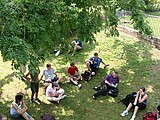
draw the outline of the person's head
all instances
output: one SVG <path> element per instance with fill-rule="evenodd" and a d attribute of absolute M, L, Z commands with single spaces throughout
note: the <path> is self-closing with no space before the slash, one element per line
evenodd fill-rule
<path fill-rule="evenodd" d="M 75 67 L 75 63 L 73 61 L 71 64 L 70 62 L 70 65 L 73 69 Z"/>
<path fill-rule="evenodd" d="M 94 57 L 97 58 L 98 58 L 98 53 L 94 53 Z"/>
<path fill-rule="evenodd" d="M 145 87 L 142 87 L 139 89 L 140 93 L 145 92 Z"/>
<path fill-rule="evenodd" d="M 22 102 L 23 98 L 23 95 L 19 94 L 18 93 L 15 97 L 15 101 L 17 104 L 21 102 Z"/>
<path fill-rule="evenodd" d="M 115 78 L 118 77 L 118 72 L 116 71 L 111 75 Z"/>
<path fill-rule="evenodd" d="M 49 71 L 51 68 L 51 64 L 47 64 L 46 66 Z"/>
<path fill-rule="evenodd" d="M 55 89 L 59 89 L 59 87 L 58 83 L 54 82 L 52 84 L 52 88 Z"/>

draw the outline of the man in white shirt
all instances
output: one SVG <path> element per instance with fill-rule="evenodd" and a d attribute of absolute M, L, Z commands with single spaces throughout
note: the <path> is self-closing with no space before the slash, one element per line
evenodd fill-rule
<path fill-rule="evenodd" d="M 50 85 L 50 83 L 55 82 L 59 83 L 59 79 L 60 81 L 59 76 L 58 78 L 54 70 L 51 66 L 51 64 L 47 64 L 45 70 L 44 68 L 41 78 L 40 79 L 41 81 L 44 75 L 45 77 L 45 82 L 44 86 L 46 87 Z"/>
<path fill-rule="evenodd" d="M 59 103 L 60 100 L 66 97 L 67 96 L 62 94 L 64 94 L 64 89 L 60 88 L 58 84 L 58 83 L 55 82 L 51 84 L 47 87 L 46 92 L 46 97 L 48 101 L 55 102 Z"/>

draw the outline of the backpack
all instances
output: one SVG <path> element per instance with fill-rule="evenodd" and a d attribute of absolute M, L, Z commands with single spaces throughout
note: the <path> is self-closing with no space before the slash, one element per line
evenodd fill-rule
<path fill-rule="evenodd" d="M 49 114 L 46 114 L 45 112 L 45 114 L 41 116 L 41 120 L 55 120 L 54 116 L 53 116 Z"/>
<path fill-rule="evenodd" d="M 91 76 L 91 71 L 87 70 L 85 70 L 85 72 L 81 74 L 81 75 L 83 79 L 83 80 L 88 81 L 90 80 L 92 75 Z"/>
<path fill-rule="evenodd" d="M 148 112 L 144 114 L 143 119 L 144 120 L 157 120 L 156 112 Z"/>
<path fill-rule="evenodd" d="M 118 88 L 113 89 L 109 90 L 108 94 L 113 97 L 117 97 L 118 96 L 118 92 L 119 92 Z"/>
<path fill-rule="evenodd" d="M 126 105 L 127 106 L 128 106 L 130 102 L 134 101 L 137 93 L 135 92 L 133 92 L 131 93 L 127 95 L 125 95 L 127 96 L 118 102 L 124 102 L 122 103 Z"/>

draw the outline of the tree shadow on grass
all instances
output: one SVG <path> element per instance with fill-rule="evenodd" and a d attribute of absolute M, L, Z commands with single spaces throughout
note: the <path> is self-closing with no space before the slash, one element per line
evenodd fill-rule
<path fill-rule="evenodd" d="M 58 64 L 62 65 L 66 65 L 68 63 L 73 62 L 84 61 L 84 63 L 86 58 L 90 59 L 89 58 L 87 58 L 91 56 L 88 56 L 88 52 L 93 50 L 97 44 L 98 43 L 84 43 L 83 48 L 80 50 L 76 51 L 74 56 L 71 56 L 71 54 L 67 54 L 67 51 L 65 51 L 61 54 L 59 55 L 61 56 L 56 56 L 53 54 L 52 54 L 46 58 L 46 61 L 48 61 L 54 64 L 54 59 L 58 59 Z"/>
<path fill-rule="evenodd" d="M 152 59 L 152 55 L 151 52 L 150 52 L 152 48 L 148 44 L 144 43 L 141 41 L 136 41 L 132 43 L 126 43 L 125 41 L 123 42 L 117 39 L 116 39 L 114 47 L 115 50 L 118 46 L 118 45 L 123 46 L 121 51 L 122 51 L 120 55 L 119 53 L 119 57 L 120 59 L 125 61 L 123 65 L 124 66 L 121 66 L 119 70 L 121 75 L 123 75 L 122 77 L 120 86 L 124 94 L 126 91 L 125 87 L 126 89 L 127 87 L 129 91 L 137 91 L 139 87 L 145 86 L 143 87 L 147 86 L 148 82 L 146 81 L 148 80 L 147 78 L 150 74 L 150 67 L 156 62 Z"/>

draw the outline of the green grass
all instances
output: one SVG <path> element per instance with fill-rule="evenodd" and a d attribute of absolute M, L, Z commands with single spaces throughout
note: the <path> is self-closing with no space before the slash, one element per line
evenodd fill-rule
<path fill-rule="evenodd" d="M 158 11 L 156 12 L 148 12 L 147 14 L 158 16 L 160 16 L 160 12 Z"/>
<path fill-rule="evenodd" d="M 160 37 L 160 29 L 159 24 L 160 26 L 160 18 L 146 17 L 148 22 L 149 22 L 149 24 L 151 27 L 153 31 L 153 35 L 156 36 Z M 120 20 L 122 24 L 127 26 L 128 27 L 134 28 L 133 27 L 131 23 L 128 23 L 124 24 L 124 22 L 125 20 L 130 21 L 130 16 L 126 16 Z"/>
<path fill-rule="evenodd" d="M 160 84 L 159 80 L 160 68 L 160 51 L 141 41 L 135 38 L 121 33 L 121 37 L 107 38 L 103 32 L 96 35 L 97 43 L 88 44 L 84 44 L 84 48 L 80 51 L 77 52 L 75 56 L 71 57 L 72 56 L 64 53 L 57 57 L 51 54 L 47 61 L 40 66 L 41 71 L 44 68 L 46 63 L 51 63 L 55 70 L 61 73 L 61 75 L 63 78 L 62 82 L 61 87 L 65 89 L 65 93 L 67 96 L 64 100 L 60 101 L 60 104 L 52 104 L 46 100 L 44 91 L 43 87 L 43 83 L 40 83 L 40 87 L 39 98 L 43 101 L 41 105 L 37 104 L 30 104 L 30 97 L 31 93 L 28 82 L 24 82 L 15 78 L 11 69 L 10 62 L 3 62 L 1 57 L 0 60 L 0 92 L 1 96 L 0 101 L 0 113 L 4 113 L 9 117 L 9 106 L 14 97 L 17 92 L 23 92 L 25 95 L 25 101 L 29 109 L 28 111 L 36 120 L 40 120 L 40 116 L 44 113 L 49 113 L 55 115 L 57 120 L 126 120 L 130 119 L 133 111 L 129 112 L 129 116 L 125 117 L 120 117 L 120 113 L 126 108 L 123 104 L 117 102 L 130 92 L 138 90 L 139 87 L 144 86 L 146 87 L 149 96 L 148 101 L 148 107 L 144 111 L 140 111 L 137 116 L 137 120 L 141 120 L 143 114 L 147 111 L 155 111 L 156 106 L 159 104 L 160 100 L 159 96 L 160 90 L 159 88 Z M 82 89 L 79 89 L 73 85 L 65 83 L 67 82 L 66 70 L 72 60 L 74 61 L 79 68 L 81 72 L 86 69 L 85 61 L 92 56 L 94 52 L 99 52 L 99 56 L 102 57 L 105 63 L 109 63 L 110 65 L 107 69 L 103 69 L 103 65 L 100 66 L 101 68 L 97 76 L 93 77 L 93 78 L 90 82 L 80 81 L 83 85 Z M 95 92 L 92 88 L 100 83 L 105 76 L 107 74 L 113 71 L 113 70 L 117 70 L 121 79 L 119 87 L 120 92 L 118 97 L 114 98 L 107 96 L 100 97 L 96 100 L 91 99 L 91 95 Z"/>

